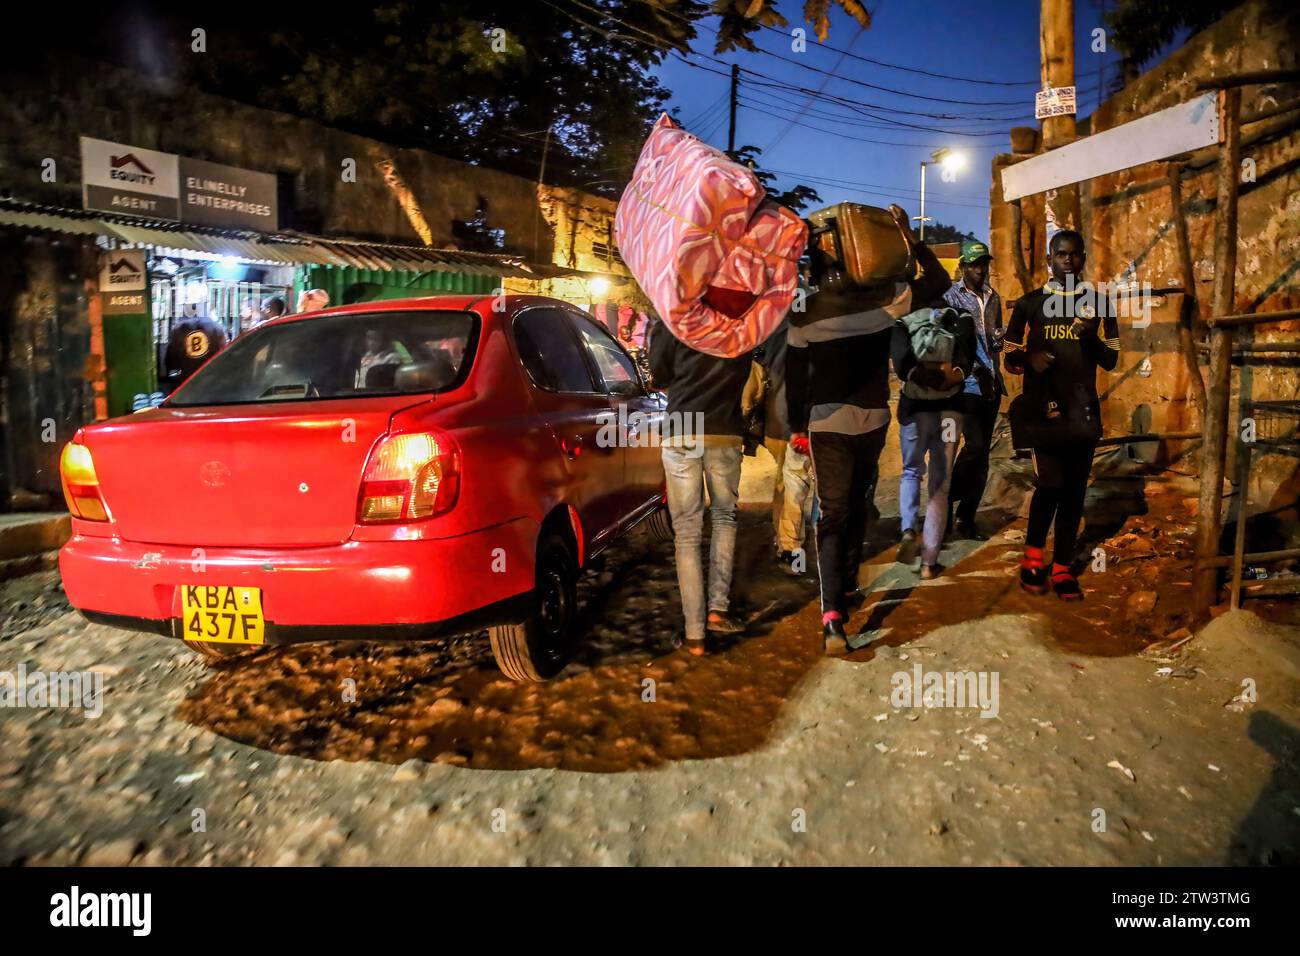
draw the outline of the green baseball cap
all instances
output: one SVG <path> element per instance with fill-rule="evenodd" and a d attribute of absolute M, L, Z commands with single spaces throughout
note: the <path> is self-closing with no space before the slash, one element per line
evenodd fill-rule
<path fill-rule="evenodd" d="M 972 264 L 984 259 L 993 258 L 986 244 L 975 240 L 968 240 L 963 242 L 961 247 L 960 264 Z"/>

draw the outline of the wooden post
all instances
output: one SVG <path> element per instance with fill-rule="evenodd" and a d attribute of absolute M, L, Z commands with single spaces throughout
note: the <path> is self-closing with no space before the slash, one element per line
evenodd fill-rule
<path fill-rule="evenodd" d="M 1022 241 L 1022 212 L 1021 201 L 1018 199 L 1011 202 L 1013 249 L 1013 262 L 1017 278 L 1021 288 L 1021 296 L 1028 295 L 1031 288 L 1031 275 L 1025 259 Z"/>
<path fill-rule="evenodd" d="M 1040 30 L 1041 84 L 1043 88 L 1071 87 L 1075 85 L 1074 54 L 1074 0 L 1040 0 Z M 1080 187 L 1077 183 L 1050 190 L 1046 198 L 1046 210 L 1049 221 L 1062 229 L 1081 229 Z M 1074 141 L 1077 137 L 1077 126 L 1075 114 L 1043 118 L 1043 149 L 1050 150 Z"/>
<path fill-rule="evenodd" d="M 1236 452 L 1236 478 L 1238 497 L 1238 510 L 1234 541 L 1234 546 L 1230 592 L 1230 608 L 1234 610 L 1240 606 L 1240 596 L 1242 581 L 1245 547 L 1245 536 L 1247 517 L 1249 470 L 1251 455 L 1251 446 L 1243 442 L 1238 445 Z"/>
<path fill-rule="evenodd" d="M 1194 332 L 1197 307 L 1196 302 L 1195 280 L 1186 218 L 1183 212 L 1181 182 L 1182 166 L 1173 162 L 1168 169 L 1172 215 L 1176 234 L 1184 295 L 1183 307 L 1178 326 L 1179 341 L 1187 368 L 1201 433 L 1205 431 L 1206 399 L 1206 388 L 1199 366 Z"/>
<path fill-rule="evenodd" d="M 1197 532 L 1197 556 L 1204 558 L 1217 556 L 1222 526 L 1222 492 L 1226 460 L 1233 335 L 1232 326 L 1214 326 L 1212 331 L 1209 379 L 1207 383 L 1207 406 L 1203 431 L 1201 482 Z M 1214 290 L 1212 314 L 1216 316 L 1230 315 L 1234 312 L 1237 247 L 1237 206 L 1240 157 L 1240 89 L 1235 87 L 1221 92 L 1223 142 L 1218 173 Z M 1206 614 L 1217 598 L 1216 573 L 1213 568 L 1202 568 L 1196 575 L 1193 593 L 1197 614 Z"/>

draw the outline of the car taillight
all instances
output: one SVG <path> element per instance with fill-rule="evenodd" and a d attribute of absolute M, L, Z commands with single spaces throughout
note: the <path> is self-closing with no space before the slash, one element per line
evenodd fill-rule
<path fill-rule="evenodd" d="M 69 510 L 77 518 L 94 521 L 107 521 L 109 517 L 101 493 L 90 450 L 75 438 L 63 450 L 60 461 L 60 471 L 62 487 Z"/>
<path fill-rule="evenodd" d="M 460 452 L 454 441 L 447 435 L 436 433 L 413 433 L 388 436 L 372 451 L 363 476 L 358 512 L 358 522 L 366 523 L 421 520 L 445 513 L 456 504 L 460 480 Z"/>

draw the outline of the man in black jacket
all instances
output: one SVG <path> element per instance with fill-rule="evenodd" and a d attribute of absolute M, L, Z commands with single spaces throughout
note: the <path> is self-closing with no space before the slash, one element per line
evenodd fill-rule
<path fill-rule="evenodd" d="M 735 633 L 744 629 L 729 613 L 729 597 L 736 537 L 735 510 L 739 492 L 743 426 L 741 399 L 752 361 L 748 353 L 731 359 L 709 356 L 680 342 L 663 323 L 656 326 L 650 342 L 650 366 L 653 385 L 668 392 L 668 406 L 661 435 L 661 451 L 667 483 L 668 503 L 674 531 L 677 571 L 685 622 L 685 645 L 692 654 L 704 654 L 706 632 Z M 711 533 L 707 596 L 701 558 L 705 487 L 708 491 Z"/>
<path fill-rule="evenodd" d="M 842 654 L 848 647 L 843 625 L 848 603 L 857 593 L 869 490 L 874 484 L 890 418 L 889 360 L 893 326 L 898 318 L 940 298 L 951 283 L 931 249 L 912 239 L 912 251 L 921 272 L 918 278 L 897 282 L 883 303 L 868 290 L 818 291 L 808 297 L 806 315 L 792 314 L 787 357 L 787 400 L 793 449 L 811 451 L 819 513 L 816 530 L 825 652 Z M 907 214 L 894 204 L 889 210 L 910 238 Z M 826 274 L 814 249 L 813 284 L 818 287 Z"/>
<path fill-rule="evenodd" d="M 1025 554 L 1020 573 L 1021 588 L 1033 594 L 1047 593 L 1048 574 L 1043 561 L 1048 532 L 1055 524 L 1050 586 L 1062 600 L 1080 600 L 1084 595 L 1071 569 L 1094 451 L 1101 434 L 1100 407 L 1096 386 L 1096 370 L 1116 368 L 1120 349 L 1115 311 L 1109 299 L 1099 295 L 1081 278 L 1086 258 L 1082 236 L 1071 229 L 1055 233 L 1049 244 L 1050 281 L 1043 288 L 1017 299 L 1006 333 L 1005 370 L 1024 376 L 1024 392 L 1014 401 L 1010 412 L 1014 446 L 1033 449 L 1036 479 L 1030 507 Z"/>
<path fill-rule="evenodd" d="M 226 330 L 219 322 L 206 316 L 196 315 L 180 319 L 173 325 L 166 354 L 166 368 L 169 380 L 178 386 L 214 355 L 226 347 L 228 340 Z"/>

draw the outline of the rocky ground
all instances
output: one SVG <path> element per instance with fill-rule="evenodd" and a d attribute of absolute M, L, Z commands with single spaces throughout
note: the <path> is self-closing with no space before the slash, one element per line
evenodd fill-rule
<path fill-rule="evenodd" d="M 867 641 L 845 661 L 822 658 L 814 579 L 784 576 L 770 561 L 766 497 L 771 476 L 761 455 L 748 464 L 735 590 L 741 611 L 765 611 L 745 637 L 698 659 L 675 649 L 680 614 L 670 549 L 635 539 L 618 546 L 583 584 L 588 638 L 578 659 L 556 682 L 523 686 L 502 679 L 479 636 L 439 646 L 298 646 L 209 669 L 176 641 L 88 625 L 66 606 L 54 571 L 0 585 L 0 672 L 98 670 L 106 681 L 102 716 L 49 708 L 0 708 L 0 863 L 47 864 L 1196 864 L 1300 862 L 1300 618 L 1294 604 L 1254 602 L 1192 634 L 1187 581 L 1194 484 L 1120 476 L 1098 481 L 1089 496 L 1090 541 L 1106 553 L 1106 570 L 1086 575 L 1089 599 L 1079 607 L 1021 593 L 1013 580 L 1024 524 L 1016 515 L 1024 466 L 1004 466 L 990 498 L 1009 510 L 985 516 L 1000 533 L 982 546 L 963 542 L 945 552 L 950 571 L 931 583 L 892 561 L 897 514 L 882 478 L 882 511 L 861 580 L 867 599 L 850 623 Z M 918 673 L 972 672 L 998 691 L 981 706 L 929 706 L 899 689 Z"/>

